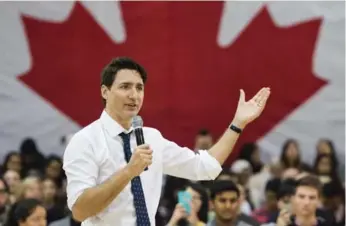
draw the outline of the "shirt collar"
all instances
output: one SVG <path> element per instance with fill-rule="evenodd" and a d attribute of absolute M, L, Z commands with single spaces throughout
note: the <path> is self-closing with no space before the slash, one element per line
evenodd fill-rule
<path fill-rule="evenodd" d="M 109 133 L 112 137 L 116 137 L 123 132 L 126 133 L 130 133 L 133 129 L 132 125 L 131 128 L 128 130 L 124 129 L 121 125 L 112 118 L 111 117 L 104 109 L 100 117 L 101 124 L 103 125 L 103 126 Z"/>

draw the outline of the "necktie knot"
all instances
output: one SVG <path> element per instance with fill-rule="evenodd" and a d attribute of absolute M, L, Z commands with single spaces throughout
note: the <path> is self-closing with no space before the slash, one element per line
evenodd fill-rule
<path fill-rule="evenodd" d="M 119 134 L 119 135 L 122 139 L 124 143 L 131 141 L 130 140 L 130 136 L 131 132 L 129 133 L 122 132 L 122 133 Z"/>

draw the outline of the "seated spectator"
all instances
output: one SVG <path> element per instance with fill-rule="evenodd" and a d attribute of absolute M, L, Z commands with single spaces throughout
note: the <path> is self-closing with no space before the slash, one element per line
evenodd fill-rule
<path fill-rule="evenodd" d="M 40 152 L 34 139 L 30 138 L 25 138 L 22 142 L 20 146 L 20 153 L 22 161 L 22 165 L 23 173 L 22 177 L 25 177 L 31 175 L 42 176 L 44 171 L 44 167 L 45 159 L 44 155 Z"/>
<path fill-rule="evenodd" d="M 292 203 L 291 205 L 292 197 L 295 192 L 296 181 L 294 179 L 290 178 L 288 179 L 282 180 L 281 183 L 277 196 L 277 211 L 274 212 L 270 217 L 268 222 L 273 224 L 274 226 L 278 216 L 281 210 L 285 209 L 289 211 L 292 211 Z"/>
<path fill-rule="evenodd" d="M 15 198 L 16 192 L 21 184 L 21 178 L 19 173 L 13 170 L 7 170 L 4 175 L 4 179 L 7 184 L 9 188 L 9 199 L 11 204 L 15 203 L 16 201 L 16 196 Z"/>
<path fill-rule="evenodd" d="M 252 215 L 258 222 L 262 224 L 264 223 L 268 223 L 271 216 L 278 210 L 277 206 L 278 196 L 279 188 L 280 190 L 281 181 L 279 178 L 275 178 L 268 181 L 265 188 L 265 194 L 266 200 L 264 204 L 261 208 L 254 211 Z"/>
<path fill-rule="evenodd" d="M 24 179 L 24 180 L 18 188 L 16 192 L 16 202 L 17 202 L 24 199 L 32 198 L 42 201 L 43 195 L 42 187 L 42 183 L 40 179 L 36 177 L 28 177 Z"/>
<path fill-rule="evenodd" d="M 316 157 L 316 158 L 313 169 L 315 174 L 319 177 L 320 181 L 324 184 L 331 182 L 338 183 L 340 183 L 339 176 L 338 178 L 337 171 L 337 167 L 336 169 L 337 164 L 336 159 L 334 159 L 331 155 L 325 154 L 321 154 Z"/>
<path fill-rule="evenodd" d="M 191 194 L 192 198 L 191 207 L 191 213 L 187 214 L 183 206 L 177 204 L 174 211 L 172 216 L 167 226 L 185 225 L 189 225 L 202 226 L 206 224 L 208 219 L 209 201 L 207 192 L 204 187 L 198 184 L 191 183 L 186 187 L 185 191 Z"/>
<path fill-rule="evenodd" d="M 251 176 L 249 179 L 248 188 L 249 186 L 249 198 L 254 208 L 257 209 L 261 207 L 265 201 L 265 187 L 268 180 L 275 178 L 280 178 L 282 174 L 282 165 L 276 162 L 274 162 L 264 166 L 260 172 L 256 174 Z"/>
<path fill-rule="evenodd" d="M 248 197 L 243 186 L 239 184 L 237 179 L 235 175 L 230 172 L 226 171 L 222 171 L 218 177 L 215 179 L 218 180 L 232 181 L 237 185 L 240 192 L 240 212 L 241 212 L 247 215 L 250 215 L 252 211 L 252 205 L 251 207 L 249 200 L 248 202 Z"/>
<path fill-rule="evenodd" d="M 62 193 L 61 190 L 63 183 L 63 181 L 65 178 L 66 177 L 62 168 L 62 159 L 59 157 L 55 155 L 49 155 L 46 160 L 45 173 L 45 177 L 54 180 L 60 195 Z"/>
<path fill-rule="evenodd" d="M 280 211 L 279 217 L 276 222 L 277 226 L 290 226 L 307 225 L 326 226 L 330 226 L 335 225 L 335 222 L 326 211 L 324 211 L 319 208 L 321 193 L 322 184 L 316 176 L 306 176 L 297 181 L 294 194 L 291 200 L 291 208 L 286 208 Z"/>
<path fill-rule="evenodd" d="M 230 169 L 230 170 L 233 174 L 237 176 L 239 184 L 241 184 L 246 190 L 248 187 L 248 181 L 252 174 L 252 168 L 249 162 L 245 160 L 236 160 L 232 165 Z"/>
<path fill-rule="evenodd" d="M 201 129 L 197 134 L 195 140 L 194 150 L 196 151 L 203 150 L 208 150 L 212 147 L 213 143 L 213 138 L 211 133 L 206 129 Z"/>
<path fill-rule="evenodd" d="M 59 201 L 57 185 L 56 185 L 54 180 L 48 178 L 44 179 L 42 183 L 43 185 L 43 202 L 42 202 L 45 207 L 47 211 L 47 220 L 48 224 L 54 221 L 61 219 L 65 217 L 64 210 L 64 206 L 60 205 L 62 204 L 57 201 Z"/>
<path fill-rule="evenodd" d="M 15 171 L 20 174 L 21 174 L 22 170 L 22 163 L 20 154 L 16 151 L 10 151 L 6 156 L 2 166 L 2 171 L 3 173 L 9 170 L 11 170 Z"/>
<path fill-rule="evenodd" d="M 288 139 L 284 144 L 282 149 L 280 158 L 280 162 L 284 170 L 288 168 L 296 168 L 299 170 L 303 170 L 311 168 L 301 160 L 300 151 L 299 146 L 297 141 L 292 139 Z"/>
<path fill-rule="evenodd" d="M 7 221 L 5 225 L 8 226 L 47 226 L 46 215 L 46 211 L 45 209 L 38 200 L 34 199 L 24 199 L 12 206 L 12 207 Z"/>
<path fill-rule="evenodd" d="M 345 224 L 345 191 L 341 184 L 336 181 L 332 181 L 323 185 L 322 193 L 323 199 L 322 201 L 323 205 L 325 211 L 330 211 L 334 216 L 335 221 L 335 225 L 340 226 L 344 226 Z"/>
<path fill-rule="evenodd" d="M 263 164 L 260 158 L 260 154 L 259 147 L 255 144 L 257 143 L 245 143 L 240 149 L 240 153 L 238 159 L 241 159 L 245 160 L 249 162 L 252 168 L 254 174 L 255 174 L 259 173 L 262 169 L 263 168 Z"/>
<path fill-rule="evenodd" d="M 215 217 L 208 222 L 207 226 L 219 226 L 230 225 L 239 226 L 243 225 L 256 226 L 260 224 L 251 217 L 246 215 L 239 212 L 240 204 L 240 192 L 236 184 L 231 181 L 214 181 L 210 188 L 210 195 L 212 207 L 215 213 Z"/>

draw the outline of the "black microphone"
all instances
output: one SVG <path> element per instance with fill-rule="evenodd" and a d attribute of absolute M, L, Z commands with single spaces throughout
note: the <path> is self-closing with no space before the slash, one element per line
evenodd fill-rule
<path fill-rule="evenodd" d="M 134 129 L 134 131 L 136 139 L 137 146 L 145 144 L 144 136 L 142 126 L 143 128 L 143 121 L 141 117 L 142 116 L 134 116 L 132 122 L 132 126 Z M 145 170 L 148 170 L 148 167 L 146 167 Z"/>

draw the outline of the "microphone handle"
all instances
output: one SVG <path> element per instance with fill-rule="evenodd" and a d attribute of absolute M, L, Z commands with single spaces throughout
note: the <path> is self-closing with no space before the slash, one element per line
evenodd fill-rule
<path fill-rule="evenodd" d="M 137 146 L 144 144 L 145 144 L 143 131 L 142 128 L 136 128 L 135 131 L 136 140 Z M 145 171 L 148 170 L 148 166 L 147 168 L 146 166 Z"/>
<path fill-rule="evenodd" d="M 143 132 L 144 131 L 140 128 L 136 128 L 138 129 L 135 129 L 136 142 L 138 146 L 144 144 L 145 144 Z"/>

